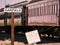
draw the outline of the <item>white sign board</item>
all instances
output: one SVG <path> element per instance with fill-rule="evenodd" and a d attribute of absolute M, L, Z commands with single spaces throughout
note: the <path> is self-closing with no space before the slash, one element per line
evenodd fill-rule
<path fill-rule="evenodd" d="M 38 33 L 38 30 L 33 30 L 35 31 L 32 31 L 25 33 L 28 43 L 30 44 L 34 43 L 39 42 L 41 41 Z"/>
<path fill-rule="evenodd" d="M 5 12 L 11 13 L 9 12 L 21 13 L 22 12 L 22 8 L 5 8 L 4 11 Z"/>

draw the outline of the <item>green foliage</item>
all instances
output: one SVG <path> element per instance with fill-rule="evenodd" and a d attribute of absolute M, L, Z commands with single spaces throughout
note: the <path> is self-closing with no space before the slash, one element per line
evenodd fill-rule
<path fill-rule="evenodd" d="M 5 44 L 8 45 L 12 45 L 9 43 Z"/>

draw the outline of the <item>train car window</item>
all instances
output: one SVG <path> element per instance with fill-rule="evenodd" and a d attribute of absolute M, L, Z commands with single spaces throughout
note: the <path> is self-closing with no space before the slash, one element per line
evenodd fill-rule
<path fill-rule="evenodd" d="M 42 6 L 40 9 L 40 15 L 42 15 Z"/>
<path fill-rule="evenodd" d="M 53 5 L 51 5 L 51 15 L 53 15 Z"/>
<path fill-rule="evenodd" d="M 59 12 L 58 14 L 59 10 L 59 4 L 56 4 L 56 15 L 59 15 Z"/>
<path fill-rule="evenodd" d="M 42 6 L 41 8 L 41 16 L 42 14 Z"/>
<path fill-rule="evenodd" d="M 40 15 L 40 6 L 39 8 L 39 17 Z"/>
<path fill-rule="evenodd" d="M 38 6 L 37 11 L 38 17 L 39 15 L 39 8 Z"/>
<path fill-rule="evenodd" d="M 37 8 L 37 14 L 39 17 L 39 8 Z"/>
<path fill-rule="evenodd" d="M 30 9 L 30 14 L 31 12 L 30 16 L 32 16 L 32 9 Z"/>
<path fill-rule="evenodd" d="M 41 6 L 40 8 L 40 16 L 41 14 Z"/>
<path fill-rule="evenodd" d="M 49 8 L 49 15 L 52 15 L 52 5 L 50 5 Z"/>
<path fill-rule="evenodd" d="M 33 17 L 35 12 L 34 8 L 33 7 Z"/>
<path fill-rule="evenodd" d="M 36 7 L 34 10 L 35 15 L 34 13 L 34 16 L 36 16 Z"/>
<path fill-rule="evenodd" d="M 56 14 L 56 3 L 55 5 L 55 16 Z"/>
<path fill-rule="evenodd" d="M 32 9 L 30 9 L 30 14 L 31 12 L 30 17 L 32 14 Z"/>
<path fill-rule="evenodd" d="M 44 15 L 44 5 L 42 8 L 42 15 Z"/>
<path fill-rule="evenodd" d="M 43 6 L 43 14 L 43 16 L 45 11 L 44 10 L 45 10 L 45 6 Z"/>
<path fill-rule="evenodd" d="M 55 15 L 57 15 L 58 9 L 58 4 L 55 4 Z"/>
<path fill-rule="evenodd" d="M 35 16 L 35 13 L 34 15 L 35 11 L 33 7 L 33 16 Z"/>
<path fill-rule="evenodd" d="M 49 4 L 47 10 L 48 10 L 47 13 L 49 16 L 49 6 L 50 8 Z"/>
<path fill-rule="evenodd" d="M 34 7 L 32 10 L 32 16 L 34 16 Z"/>
<path fill-rule="evenodd" d="M 31 8 L 30 11 L 29 16 L 31 16 Z"/>
<path fill-rule="evenodd" d="M 31 9 L 29 9 L 30 11 L 29 16 L 31 16 Z"/>
<path fill-rule="evenodd" d="M 45 4 L 44 2 L 43 11 L 43 15 L 46 15 L 44 14 L 45 12 Z"/>
<path fill-rule="evenodd" d="M 53 5 L 53 10 L 52 8 L 53 14 L 54 16 L 55 10 L 55 5 Z"/>
<path fill-rule="evenodd" d="M 32 10 L 32 16 L 36 16 L 34 14 L 34 7 Z"/>
<path fill-rule="evenodd" d="M 43 14 L 43 6 L 42 8 L 42 16 Z"/>
<path fill-rule="evenodd" d="M 37 16 L 37 8 L 35 8 L 35 16 Z"/>
<path fill-rule="evenodd" d="M 54 14 L 54 5 L 51 6 L 53 6 L 52 9 L 52 14 Z"/>
<path fill-rule="evenodd" d="M 45 15 L 47 15 L 47 6 L 45 6 Z"/>
<path fill-rule="evenodd" d="M 28 18 L 30 15 L 30 8 L 28 11 Z"/>
<path fill-rule="evenodd" d="M 31 9 L 31 16 L 33 16 L 33 9 Z"/>
<path fill-rule="evenodd" d="M 31 15 L 31 9 L 29 9 L 29 18 Z"/>
<path fill-rule="evenodd" d="M 53 3 L 51 6 L 51 15 L 53 15 Z"/>

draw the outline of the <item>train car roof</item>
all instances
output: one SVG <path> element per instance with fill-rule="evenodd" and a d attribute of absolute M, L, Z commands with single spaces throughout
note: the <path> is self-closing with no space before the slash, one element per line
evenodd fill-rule
<path fill-rule="evenodd" d="M 31 5 L 41 4 L 45 2 L 57 1 L 60 1 L 58 0 L 47 0 L 49 1 L 45 0 L 40 0 L 36 1 L 33 1 L 26 5 L 26 7 L 33 6 Z"/>

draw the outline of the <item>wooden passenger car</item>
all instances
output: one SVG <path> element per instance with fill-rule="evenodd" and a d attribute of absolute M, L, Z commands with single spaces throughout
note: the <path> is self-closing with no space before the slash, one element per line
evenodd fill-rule
<path fill-rule="evenodd" d="M 59 0 L 47 0 L 49 1 L 45 0 L 44 1 L 40 1 L 32 3 L 30 3 L 27 5 L 25 6 L 28 7 L 28 26 L 59 26 L 60 24 L 60 20 L 59 7 Z"/>

